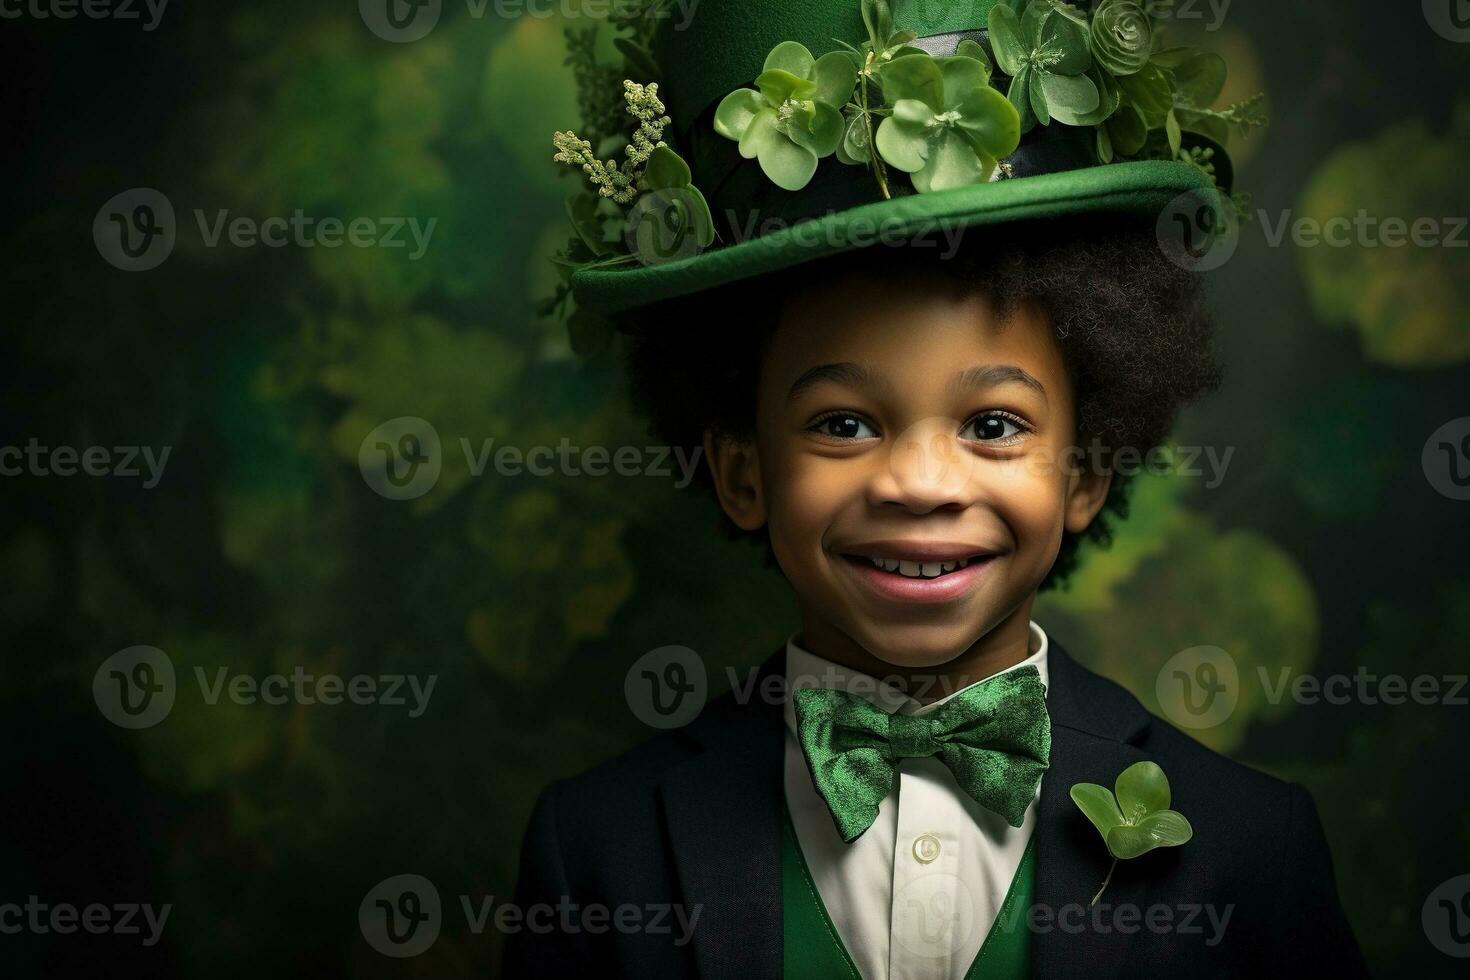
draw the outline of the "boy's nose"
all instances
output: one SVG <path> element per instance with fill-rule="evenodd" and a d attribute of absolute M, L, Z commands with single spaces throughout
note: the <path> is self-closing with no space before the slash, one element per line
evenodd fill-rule
<path fill-rule="evenodd" d="M 875 477 L 873 483 L 874 503 L 897 503 L 916 513 L 923 513 L 946 506 L 967 506 L 973 499 L 972 477 L 975 458 L 959 440 L 956 424 L 951 419 L 930 419 L 912 425 L 891 443 L 887 456 L 886 465 Z"/>

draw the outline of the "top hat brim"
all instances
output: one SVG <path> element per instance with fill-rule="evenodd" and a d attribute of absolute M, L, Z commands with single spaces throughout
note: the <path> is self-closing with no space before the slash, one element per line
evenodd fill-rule
<path fill-rule="evenodd" d="M 622 315 L 654 304 L 787 269 L 836 254 L 879 245 L 919 247 L 926 241 L 942 256 L 956 240 L 962 245 L 983 232 L 1003 236 L 1003 224 L 1103 213 L 1126 214 L 1157 220 L 1161 236 L 1170 232 L 1168 215 L 1193 213 L 1192 206 L 1219 208 L 1223 204 L 1211 178 L 1197 167 L 1175 161 L 1133 161 L 984 183 L 875 201 L 796 222 L 743 241 L 724 243 L 659 263 L 579 268 L 572 276 L 572 291 L 579 308 L 595 315 Z"/>

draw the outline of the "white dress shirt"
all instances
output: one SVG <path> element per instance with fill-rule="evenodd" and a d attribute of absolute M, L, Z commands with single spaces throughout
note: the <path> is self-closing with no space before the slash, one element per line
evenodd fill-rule
<path fill-rule="evenodd" d="M 1018 829 L 967 796 L 937 757 L 899 759 L 894 787 L 882 801 L 874 824 L 852 844 L 842 842 L 827 806 L 815 788 L 797 737 L 794 706 L 786 702 L 785 794 L 800 847 L 830 919 L 864 980 L 962 980 L 983 944 L 1009 890 L 1036 823 L 1037 805 L 1034 798 Z M 928 714 L 960 691 L 923 706 L 890 684 L 836 664 L 801 648 L 792 637 L 787 644 L 787 691 L 808 687 L 840 689 L 863 697 L 889 713 Z M 1034 621 L 1030 623 L 1029 657 L 1007 670 L 1035 664 L 1044 685 L 1049 685 L 1046 635 Z"/>

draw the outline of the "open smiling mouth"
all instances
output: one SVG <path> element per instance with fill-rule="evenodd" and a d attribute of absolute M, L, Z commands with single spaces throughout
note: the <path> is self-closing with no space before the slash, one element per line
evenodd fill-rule
<path fill-rule="evenodd" d="M 973 595 L 998 556 L 993 553 L 978 553 L 960 557 L 957 549 L 933 549 L 937 554 L 919 554 L 913 557 L 890 557 L 874 547 L 875 554 L 840 553 L 845 563 L 865 591 L 881 600 L 906 604 L 955 602 Z"/>
<path fill-rule="evenodd" d="M 911 558 L 889 557 L 880 552 L 874 555 L 842 553 L 846 566 L 851 569 L 855 580 L 866 593 L 882 601 L 899 603 L 903 605 L 957 602 L 975 594 L 987 572 L 995 563 L 996 553 L 980 553 L 958 558 L 951 550 L 950 554 L 926 555 Z"/>
<path fill-rule="evenodd" d="M 934 579 L 968 567 L 972 562 L 983 562 L 994 556 L 986 555 L 975 555 L 970 557 L 946 561 L 920 561 L 856 555 L 843 555 L 846 559 L 858 564 L 866 564 L 885 572 L 913 579 Z"/>

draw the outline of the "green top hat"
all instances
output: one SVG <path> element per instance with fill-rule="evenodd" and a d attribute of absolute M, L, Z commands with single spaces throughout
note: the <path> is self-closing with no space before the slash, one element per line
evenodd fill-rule
<path fill-rule="evenodd" d="M 1056 0 L 894 0 L 766 0 L 701 0 L 677 20 L 672 0 L 625 0 L 613 21 L 625 63 L 620 71 L 595 64 L 591 34 L 570 34 L 587 138 L 558 132 L 556 160 L 581 168 L 590 186 L 568 199 L 568 213 L 577 236 L 561 259 L 579 310 L 612 315 L 875 243 L 1031 219 L 1097 212 L 1160 215 L 1184 194 L 1218 213 L 1227 209 L 1232 173 L 1224 148 L 1230 130 L 1264 123 L 1261 98 L 1220 110 L 1212 108 L 1225 84 L 1225 64 L 1215 53 L 1164 44 L 1155 1 L 1109 0 L 1071 4 Z"/>

